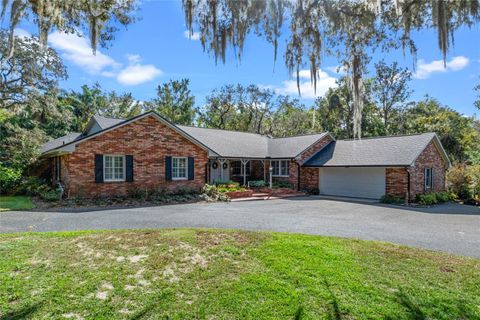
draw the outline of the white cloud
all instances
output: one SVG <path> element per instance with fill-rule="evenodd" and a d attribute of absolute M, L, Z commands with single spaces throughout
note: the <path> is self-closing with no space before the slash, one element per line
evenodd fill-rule
<path fill-rule="evenodd" d="M 120 63 L 111 57 L 97 50 L 95 56 L 87 39 L 74 34 L 68 34 L 55 31 L 49 35 L 49 42 L 51 46 L 59 51 L 64 59 L 69 61 L 85 70 L 91 74 L 98 75 L 111 78 L 115 77 L 118 82 L 124 85 L 135 85 L 147 82 L 162 74 L 161 70 L 150 64 L 142 65 L 140 55 L 136 54 L 127 54 L 126 57 L 129 63 L 125 67 Z"/>
<path fill-rule="evenodd" d="M 122 69 L 118 74 L 116 79 L 120 83 L 124 85 L 136 85 L 147 82 L 152 80 L 163 73 L 160 69 L 158 69 L 153 65 L 149 64 L 145 65 L 140 64 L 141 59 L 139 55 L 130 54 L 126 56 L 130 63 L 130 65 Z"/>
<path fill-rule="evenodd" d="M 429 77 L 433 73 L 444 73 L 450 71 L 458 71 L 464 69 L 469 63 L 469 59 L 463 56 L 456 56 L 444 65 L 443 60 L 435 60 L 427 64 L 423 59 L 418 60 L 417 69 L 414 76 L 418 79 L 425 79 Z"/>
<path fill-rule="evenodd" d="M 340 75 L 345 75 L 347 71 L 345 66 L 328 66 L 330 67 L 326 67 L 325 69 L 333 73 Z"/>
<path fill-rule="evenodd" d="M 328 73 L 320 70 L 318 73 L 316 92 L 315 91 L 313 85 L 310 80 L 310 70 L 302 70 L 299 72 L 300 82 L 300 87 L 301 97 L 308 99 L 313 99 L 317 97 L 322 96 L 327 92 L 329 88 L 337 87 L 336 81 L 337 79 L 335 77 L 331 77 Z M 264 85 L 261 87 L 267 88 L 273 90 L 278 94 L 285 95 L 298 95 L 298 91 L 296 79 L 294 80 L 289 80 L 283 81 L 281 86 L 269 85 Z"/>
<path fill-rule="evenodd" d="M 23 29 L 19 28 L 15 28 L 14 31 L 14 35 L 21 38 L 27 38 L 31 37 L 31 34 L 27 31 Z"/>
<path fill-rule="evenodd" d="M 189 30 L 185 30 L 184 33 L 184 37 L 191 40 L 196 40 L 194 41 L 200 40 L 200 33 L 198 32 L 193 32 L 193 35 L 192 33 L 191 35 Z"/>
<path fill-rule="evenodd" d="M 70 61 L 88 72 L 92 74 L 96 74 L 100 73 L 106 69 L 118 69 L 121 65 L 112 58 L 102 53 L 98 49 L 95 55 L 93 54 L 92 49 L 86 38 L 73 34 L 63 33 L 56 31 L 49 35 L 48 41 L 52 47 L 58 50 L 64 59 Z"/>

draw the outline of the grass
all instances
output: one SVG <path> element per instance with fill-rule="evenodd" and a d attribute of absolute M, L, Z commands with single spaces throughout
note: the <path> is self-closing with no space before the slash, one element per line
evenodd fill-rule
<path fill-rule="evenodd" d="M 19 210 L 28 210 L 34 208 L 35 206 L 31 200 L 31 198 L 26 196 L 0 196 L 0 212 L 2 211 Z"/>
<path fill-rule="evenodd" d="M 59 319 L 329 319 L 480 319 L 480 260 L 459 257 L 384 243 L 304 235 L 210 230 L 176 229 L 172 230 L 47 233 L 28 233 L 0 236 L 0 319 L 40 318 Z"/>

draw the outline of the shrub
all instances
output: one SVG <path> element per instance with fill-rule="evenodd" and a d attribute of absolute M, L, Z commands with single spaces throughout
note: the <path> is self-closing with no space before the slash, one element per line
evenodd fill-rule
<path fill-rule="evenodd" d="M 426 193 L 424 194 L 418 194 L 416 197 L 416 202 L 421 203 L 419 204 L 430 205 L 437 204 L 438 202 L 436 195 L 436 193 Z"/>
<path fill-rule="evenodd" d="M 137 187 L 131 187 L 127 189 L 127 197 L 133 199 L 138 199 L 147 198 L 148 194 L 148 192 L 147 190 L 143 190 Z"/>
<path fill-rule="evenodd" d="M 265 181 L 261 180 L 252 180 L 254 181 L 249 181 L 249 186 L 253 188 L 262 188 L 266 186 L 266 185 Z"/>
<path fill-rule="evenodd" d="M 159 187 L 155 187 L 149 194 L 149 198 L 154 201 L 165 201 L 165 200 L 167 197 L 167 191 L 165 188 Z"/>
<path fill-rule="evenodd" d="M 405 202 L 405 200 L 403 198 L 397 197 L 390 195 L 385 195 L 381 197 L 380 202 L 388 204 L 400 204 Z"/>
<path fill-rule="evenodd" d="M 440 203 L 447 202 L 455 199 L 454 194 L 453 194 L 449 192 L 439 192 L 435 194 L 438 202 Z"/>
<path fill-rule="evenodd" d="M 0 194 L 8 194 L 13 193 L 14 188 L 19 181 L 20 181 L 21 175 L 21 171 L 16 169 L 5 167 L 0 164 Z"/>
<path fill-rule="evenodd" d="M 456 194 L 460 199 L 470 201 L 480 201 L 480 164 L 474 165 L 469 165 L 457 163 L 447 172 L 447 186 L 448 190 Z"/>
<path fill-rule="evenodd" d="M 281 180 L 277 180 L 279 181 L 274 181 L 272 184 L 272 188 L 288 188 L 293 189 L 293 184 L 287 181 Z"/>
<path fill-rule="evenodd" d="M 47 202 L 52 202 L 61 200 L 63 194 L 63 190 L 61 189 L 55 189 L 47 191 L 43 191 L 39 194 L 41 198 L 41 199 Z"/>
<path fill-rule="evenodd" d="M 51 190 L 51 187 L 46 184 L 44 180 L 40 179 L 37 177 L 24 177 L 18 184 L 14 191 L 15 194 L 20 195 L 36 196 Z"/>
<path fill-rule="evenodd" d="M 179 188 L 174 191 L 173 194 L 173 195 L 184 196 L 189 196 L 196 195 L 200 192 L 197 191 L 197 189 L 189 187 L 182 187 L 184 188 Z"/>
<path fill-rule="evenodd" d="M 226 194 L 222 193 L 220 193 L 215 185 L 213 185 L 205 184 L 202 189 L 200 196 L 200 198 L 204 200 L 209 202 L 216 201 L 229 201 L 230 199 Z"/>

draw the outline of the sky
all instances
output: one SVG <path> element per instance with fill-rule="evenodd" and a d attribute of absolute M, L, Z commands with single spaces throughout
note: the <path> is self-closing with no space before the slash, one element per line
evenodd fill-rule
<path fill-rule="evenodd" d="M 62 88 L 69 90 L 79 90 L 83 84 L 93 85 L 97 81 L 106 91 L 114 90 L 120 93 L 130 91 L 137 100 L 148 100 L 156 96 L 156 86 L 173 79 L 190 78 L 190 87 L 198 106 L 204 104 L 205 98 L 214 89 L 224 85 L 240 83 L 245 85 L 254 84 L 274 90 L 277 94 L 287 94 L 298 98 L 296 80 L 290 77 L 283 63 L 284 38 L 280 39 L 279 56 L 275 65 L 273 59 L 273 47 L 264 40 L 253 35 L 247 39 L 241 61 L 236 60 L 232 51 L 228 54 L 226 63 L 215 63 L 214 57 L 204 52 L 196 33 L 191 38 L 186 30 L 181 1 L 143 1 L 137 15 L 140 19 L 126 29 L 122 27 L 117 33 L 108 48 L 100 48 L 94 56 L 88 39 L 53 31 L 49 36 L 49 45 L 57 50 L 67 67 L 69 78 L 60 84 Z M 413 69 L 414 61 L 409 54 L 404 56 L 400 50 L 386 54 L 379 51 L 373 54 L 372 62 L 384 59 L 388 62 L 397 61 L 401 66 L 410 68 L 414 74 L 410 86 L 414 92 L 410 100 L 420 100 L 427 94 L 461 113 L 469 116 L 479 112 L 473 105 L 476 95 L 472 88 L 480 82 L 480 25 L 470 29 L 461 29 L 455 35 L 455 45 L 448 54 L 446 68 L 444 68 L 441 51 L 438 49 L 436 31 L 432 30 L 424 30 L 412 34 L 418 48 L 416 68 Z M 322 96 L 329 88 L 335 86 L 335 80 L 340 76 L 338 72 L 338 62 L 334 57 L 324 56 L 317 88 L 317 96 Z M 301 72 L 301 100 L 307 105 L 312 104 L 315 94 L 310 82 L 309 71 L 305 70 Z M 24 21 L 17 30 L 18 35 L 35 32 L 34 25 Z"/>

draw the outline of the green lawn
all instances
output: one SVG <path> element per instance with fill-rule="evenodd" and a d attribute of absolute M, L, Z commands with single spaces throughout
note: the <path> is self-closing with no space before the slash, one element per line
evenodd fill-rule
<path fill-rule="evenodd" d="M 0 212 L 2 211 L 17 210 L 28 210 L 34 208 L 34 205 L 30 197 L 24 196 L 0 196 Z"/>
<path fill-rule="evenodd" d="M 304 235 L 207 230 L 178 229 L 157 231 L 127 231 L 18 234 L 0 236 L 0 319 L 40 318 L 45 319 L 237 319 L 480 319 L 480 260 L 458 257 L 383 243 Z"/>

